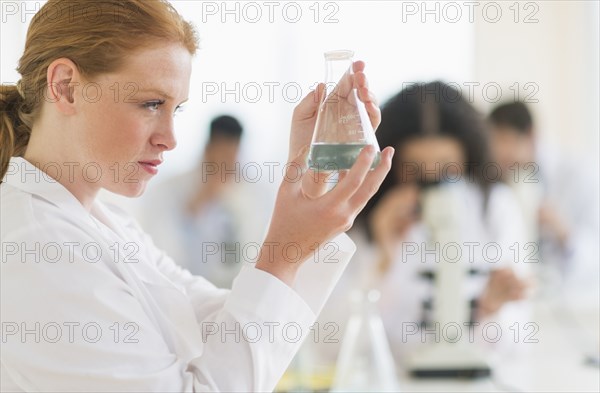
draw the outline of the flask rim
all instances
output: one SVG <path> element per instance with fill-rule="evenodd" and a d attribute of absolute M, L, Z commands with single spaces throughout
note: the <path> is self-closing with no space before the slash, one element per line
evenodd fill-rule
<path fill-rule="evenodd" d="M 325 60 L 342 60 L 351 59 L 354 55 L 354 51 L 350 50 L 333 50 L 324 53 Z"/>

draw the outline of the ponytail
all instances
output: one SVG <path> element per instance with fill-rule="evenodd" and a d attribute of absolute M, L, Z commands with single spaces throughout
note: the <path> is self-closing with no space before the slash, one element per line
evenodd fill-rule
<path fill-rule="evenodd" d="M 0 85 L 0 183 L 3 178 L 8 168 L 10 160 L 13 156 L 22 156 L 27 146 L 31 132 L 31 127 L 26 109 L 25 100 L 19 90 L 18 85 Z"/>

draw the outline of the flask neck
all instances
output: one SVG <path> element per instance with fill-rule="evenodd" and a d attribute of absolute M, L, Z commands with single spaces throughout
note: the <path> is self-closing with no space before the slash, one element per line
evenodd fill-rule
<path fill-rule="evenodd" d="M 333 90 L 337 85 L 346 73 L 352 74 L 352 65 L 353 61 L 351 57 L 347 58 L 339 59 L 330 59 L 326 60 L 325 64 L 326 72 L 325 79 L 326 87 L 327 91 Z"/>

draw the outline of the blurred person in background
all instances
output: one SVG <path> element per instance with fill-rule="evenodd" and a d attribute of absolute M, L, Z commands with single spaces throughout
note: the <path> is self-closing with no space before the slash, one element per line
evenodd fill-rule
<path fill-rule="evenodd" d="M 201 275 L 219 287 L 230 287 L 241 266 L 242 251 L 248 238 L 244 225 L 250 223 L 255 234 L 262 236 L 268 222 L 269 207 L 260 202 L 266 200 L 257 187 L 241 192 L 246 184 L 241 176 L 239 159 L 240 145 L 243 134 L 243 127 L 235 117 L 223 115 L 213 119 L 210 125 L 209 138 L 198 166 L 192 170 L 173 177 L 149 190 L 141 220 L 145 227 L 155 240 L 158 246 L 164 249 L 181 265 L 194 274 Z M 251 239 L 256 242 L 260 242 L 261 238 Z M 154 206 L 162 206 L 159 211 Z"/>
<path fill-rule="evenodd" d="M 357 288 L 377 288 L 381 290 L 379 308 L 394 355 L 402 363 L 408 353 L 421 343 L 422 328 L 432 329 L 435 285 L 436 257 L 445 262 L 440 247 L 433 253 L 431 230 L 423 218 L 425 193 L 436 188 L 446 188 L 454 198 L 436 209 L 458 211 L 454 232 L 460 240 L 462 255 L 470 255 L 465 243 L 473 243 L 471 272 L 463 281 L 465 287 L 456 289 L 463 292 L 470 311 L 470 321 L 507 320 L 505 329 L 518 318 L 524 316 L 521 300 L 526 297 L 529 281 L 524 263 L 515 263 L 515 256 L 510 247 L 522 243 L 525 232 L 518 204 L 511 189 L 495 179 L 493 170 L 485 171 L 490 161 L 484 118 L 452 87 L 440 81 L 407 87 L 389 100 L 382 108 L 382 122 L 376 135 L 381 147 L 393 146 L 397 152 L 391 169 L 379 190 L 363 211 L 350 235 L 359 247 L 354 262 L 320 318 L 320 322 L 338 321 L 343 325 L 348 317 L 347 299 L 349 292 Z M 420 330 L 403 341 L 403 331 L 407 324 L 418 325 Z M 491 250 L 490 244 L 499 246 L 501 251 L 497 258 Z M 331 356 L 334 346 L 330 345 L 323 353 Z"/>
<path fill-rule="evenodd" d="M 516 192 L 528 230 L 528 241 L 536 245 L 537 254 L 532 257 L 540 260 L 544 268 L 539 273 L 547 290 L 552 290 L 554 284 L 563 283 L 573 288 L 598 289 L 598 241 L 599 235 L 597 182 L 597 176 L 590 173 L 585 157 L 575 163 L 566 153 L 543 142 L 536 131 L 531 113 L 523 102 L 512 102 L 499 105 L 489 115 L 491 142 L 493 157 L 502 170 L 502 180 Z"/>

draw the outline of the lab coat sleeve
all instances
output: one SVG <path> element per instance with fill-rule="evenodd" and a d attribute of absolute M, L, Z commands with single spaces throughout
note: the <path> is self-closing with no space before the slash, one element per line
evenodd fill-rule
<path fill-rule="evenodd" d="M 354 244 L 347 235 L 342 234 L 323 245 L 300 267 L 295 286 L 291 288 L 270 274 L 256 268 L 246 262 L 233 284 L 231 292 L 216 289 L 202 278 L 193 276 L 163 255 L 158 261 L 159 269 L 174 282 L 184 285 L 194 307 L 203 336 L 204 346 L 202 355 L 190 362 L 190 368 L 198 377 L 195 381 L 195 391 L 216 389 L 230 391 L 272 391 L 304 339 L 310 333 L 310 328 L 341 275 L 355 250 Z M 217 369 L 228 372 L 213 372 Z"/>
<path fill-rule="evenodd" d="M 528 261 L 536 262 L 536 258 L 525 258 L 526 255 L 531 254 L 531 250 L 529 246 L 533 247 L 535 244 L 525 243 L 527 239 L 524 220 L 519 208 L 518 202 L 512 190 L 508 187 L 502 184 L 495 184 L 491 191 L 489 198 L 487 212 L 487 222 L 490 232 L 492 242 L 499 247 L 496 252 L 498 253 L 497 258 L 492 251 L 489 252 L 490 256 L 486 255 L 490 260 L 498 259 L 497 267 L 510 267 L 519 275 L 523 278 L 527 277 L 531 269 L 531 263 Z"/>
<path fill-rule="evenodd" d="M 106 391 L 268 391 L 272 390 L 298 348 L 353 251 L 353 243 L 346 243 L 350 250 L 338 250 L 339 262 L 326 265 L 319 260 L 301 268 L 298 289 L 292 289 L 272 276 L 251 266 L 245 267 L 236 280 L 231 291 L 219 290 L 201 278 L 191 276 L 183 270 L 173 269 L 173 261 L 166 257 L 159 261 L 159 269 L 177 285 L 184 287 L 195 313 L 199 330 L 203 332 L 204 342 L 196 356 L 190 359 L 173 350 L 173 344 L 161 325 L 139 300 L 143 297 L 119 274 L 118 263 L 93 234 L 70 222 L 55 219 L 41 223 L 32 218 L 27 218 L 32 224 L 2 237 L 3 245 L 10 244 L 35 251 L 3 255 L 1 295 L 3 336 L 2 349 L 2 370 L 25 391 L 59 391 L 63 392 Z M 302 283 L 313 278 L 316 271 L 330 279 L 319 278 L 315 295 L 302 297 L 308 286 Z M 104 250 L 98 258 L 94 251 L 98 249 Z"/>
<path fill-rule="evenodd" d="M 510 188 L 501 184 L 495 184 L 490 195 L 488 210 L 488 223 L 491 233 L 493 242 L 499 246 L 499 260 L 493 268 L 511 268 L 520 279 L 531 281 L 533 266 L 538 260 L 526 257 L 533 249 L 534 244 L 526 242 L 527 237 L 523 218 L 516 197 Z M 495 313 L 479 321 L 474 334 L 483 346 L 493 348 L 497 353 L 508 354 L 526 348 L 519 343 L 515 343 L 513 335 L 509 334 L 517 322 L 522 327 L 531 322 L 531 306 L 530 301 L 531 291 L 529 291 L 524 299 L 506 303 Z M 499 334 L 495 337 L 496 331 L 493 329 L 499 329 Z M 490 250 L 490 260 L 494 255 Z"/>

